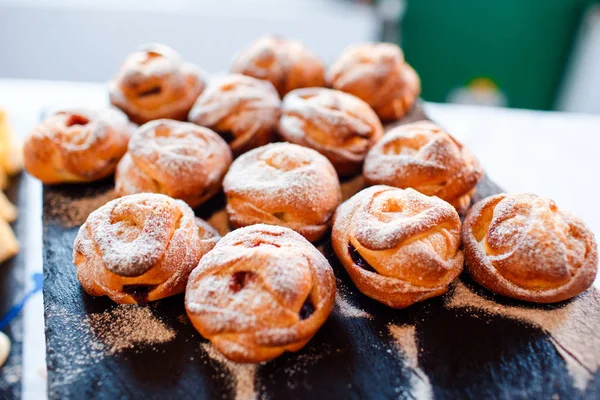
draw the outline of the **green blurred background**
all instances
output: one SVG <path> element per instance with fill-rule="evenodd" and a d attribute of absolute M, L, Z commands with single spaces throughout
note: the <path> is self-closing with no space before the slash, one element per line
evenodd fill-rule
<path fill-rule="evenodd" d="M 398 30 L 396 38 L 401 44 L 407 60 L 420 74 L 423 86 L 422 98 L 430 101 L 443 102 L 449 101 L 479 103 L 531 109 L 553 109 L 560 86 L 583 15 L 594 0 L 407 0 L 401 4 L 403 13 L 396 25 Z M 386 9 L 382 11 L 385 19 Z"/>

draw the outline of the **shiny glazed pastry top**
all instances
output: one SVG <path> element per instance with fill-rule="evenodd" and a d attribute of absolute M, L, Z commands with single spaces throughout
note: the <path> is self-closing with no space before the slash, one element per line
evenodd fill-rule
<path fill-rule="evenodd" d="M 125 154 L 133 126 L 119 109 L 111 108 L 96 110 L 80 108 L 82 109 L 68 109 L 56 112 L 38 124 L 25 140 L 24 149 L 24 162 L 26 170 L 45 184 L 53 184 L 77 182 L 89 182 L 101 179 L 113 174 L 120 159 Z"/>
<path fill-rule="evenodd" d="M 333 308 L 336 290 L 335 278 L 332 269 L 323 255 L 299 234 L 285 227 L 257 224 L 236 230 L 224 236 L 214 249 L 205 256 L 190 276 L 186 291 L 185 306 L 189 317 L 195 328 L 229 359 L 238 362 L 260 362 L 276 358 L 285 351 L 297 351 L 305 345 L 326 320 Z"/>
<path fill-rule="evenodd" d="M 325 85 L 325 68 L 323 62 L 315 54 L 310 51 L 299 41 L 273 36 L 265 36 L 258 39 L 247 48 L 238 54 L 232 63 L 231 72 L 242 74 L 269 81 L 273 84 L 281 97 L 294 89 L 306 87 L 321 87 Z"/>
<path fill-rule="evenodd" d="M 144 193 L 115 199 L 91 213 L 87 220 L 81 227 L 74 243 L 73 261 L 77 268 L 78 279 L 86 292 L 94 296 L 107 296 L 117 303 L 146 303 L 183 292 L 189 275 L 197 265 L 203 255 L 213 248 L 219 236 L 206 222 L 196 219 L 191 208 L 182 201 L 173 199 L 161 194 Z"/>
<path fill-rule="evenodd" d="M 360 98 L 369 104 L 383 121 L 390 121 L 397 120 L 403 117 L 411 110 L 421 91 L 420 78 L 411 66 L 405 62 L 403 52 L 397 45 L 389 43 L 365 43 L 348 47 L 329 69 L 327 77 L 329 87 L 350 93 Z"/>
<path fill-rule="evenodd" d="M 128 56 L 114 80 L 109 83 L 109 93 L 111 103 L 125 112 L 133 122 L 142 124 L 151 120 L 164 118 L 180 120 L 185 120 L 192 106 L 205 87 L 205 79 L 200 69 L 192 64 L 182 60 L 180 55 L 174 50 L 164 45 L 151 44 L 140 47 L 137 51 Z"/>
<path fill-rule="evenodd" d="M 448 203 L 436 197 L 427 196 L 412 189 L 400 189 L 382 185 L 378 185 L 363 190 L 342 204 L 336 211 L 332 233 L 332 246 L 337 256 L 359 290 L 368 296 L 391 307 L 404 308 L 416 302 L 444 294 L 463 269 L 463 253 L 459 250 L 460 240 L 460 219 L 455 209 Z"/>
<path fill-rule="evenodd" d="M 427 195 L 436 196 L 449 202 L 461 213 L 465 212 L 469 205 L 477 184 L 484 175 L 481 165 L 471 152 L 437 125 L 426 120 L 396 127 L 387 132 L 382 139 L 369 151 L 364 164 L 363 175 L 367 184 L 383 184 L 403 188 L 413 188 Z"/>
<path fill-rule="evenodd" d="M 138 128 L 132 137 L 127 153 L 118 165 L 115 181 L 116 192 L 120 195 L 148 192 L 165 194 L 171 197 L 184 200 L 192 207 L 198 206 L 218 192 L 221 188 L 222 180 L 232 161 L 231 151 L 221 137 L 209 129 L 189 123 L 170 120 L 156 120 L 145 124 Z"/>
<path fill-rule="evenodd" d="M 198 125 L 208 127 L 220 135 L 230 146 L 234 155 L 239 155 L 253 148 L 267 144 L 275 140 L 280 113 L 280 100 L 277 92 L 270 82 L 238 74 L 230 74 L 213 79 L 207 88 L 197 100 L 189 114 L 188 120 Z"/>
<path fill-rule="evenodd" d="M 289 143 L 275 143 L 252 150 L 234 161 L 224 180 L 224 190 L 227 197 L 227 210 L 231 224 L 236 227 L 262 223 L 285 226 L 298 232 L 311 242 L 321 238 L 327 230 L 330 219 L 341 200 L 340 184 L 335 170 L 329 161 L 315 150 Z"/>
<path fill-rule="evenodd" d="M 581 219 L 569 212 L 559 209 L 554 201 L 531 194 L 499 194 L 480 201 L 470 209 L 463 226 L 462 237 L 466 261 L 466 270 L 475 281 L 490 290 L 502 295 L 522 300 L 541 303 L 550 303 L 565 300 L 575 296 L 591 286 L 596 276 L 598 265 L 598 254 L 597 245 L 593 234 Z"/>
<path fill-rule="evenodd" d="M 285 96 L 282 107 L 282 114 L 279 127 L 279 133 L 284 140 L 317 150 L 328 158 L 341 176 L 349 176 L 359 172 L 367 152 L 383 136 L 383 128 L 377 116 L 367 104 L 358 98 L 349 94 L 334 90 L 322 88 L 306 88 L 292 91 Z"/>

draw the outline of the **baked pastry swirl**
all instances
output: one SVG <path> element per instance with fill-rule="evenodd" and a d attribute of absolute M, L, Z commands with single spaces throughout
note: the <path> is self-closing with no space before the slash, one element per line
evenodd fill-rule
<path fill-rule="evenodd" d="M 484 175 L 481 165 L 469 150 L 438 126 L 428 121 L 421 121 L 396 127 L 387 132 L 383 138 L 371 149 L 366 157 L 363 170 L 363 176 L 368 184 L 383 184 L 403 188 L 411 187 L 427 195 L 436 196 L 449 202 L 461 213 L 467 210 L 478 183 Z"/>
<path fill-rule="evenodd" d="M 139 127 L 131 139 L 127 153 L 118 165 L 115 181 L 117 195 L 123 195 L 147 192 L 160 193 L 183 200 L 192 207 L 198 206 L 218 192 L 221 188 L 222 180 L 232 161 L 231 151 L 221 137 L 209 129 L 189 123 L 163 119 L 149 122 Z"/>
<path fill-rule="evenodd" d="M 115 199 L 90 214 L 86 222 L 82 225 L 74 242 L 73 261 L 77 268 L 77 276 L 82 286 L 87 293 L 94 296 L 107 296 L 117 303 L 143 303 L 156 300 L 183 292 L 189 275 L 196 266 L 203 255 L 213 248 L 219 237 L 217 233 L 205 222 L 195 218 L 192 209 L 182 201 L 159 194 L 144 193 Z"/>
<path fill-rule="evenodd" d="M 125 153 L 133 127 L 123 113 L 117 109 L 111 108 L 97 110 L 83 109 L 69 109 L 56 112 L 37 125 L 25 140 L 24 149 L 24 162 L 26 170 L 45 184 L 52 184 L 95 181 L 113 174 L 118 162 Z"/>
<path fill-rule="evenodd" d="M 280 113 L 280 100 L 277 92 L 270 82 L 238 74 L 231 74 L 213 79 L 208 87 L 198 99 L 190 112 L 188 119 L 195 124 L 207 127 L 218 133 L 230 146 L 235 156 L 257 147 L 270 143 L 275 139 Z"/>
<path fill-rule="evenodd" d="M 329 159 L 336 169 L 339 175 L 344 176 L 354 175 L 360 171 L 364 159 L 368 151 L 383 135 L 383 128 L 377 116 L 367 104 L 358 98 L 343 92 L 322 88 L 305 88 L 295 90 L 286 95 L 283 101 L 279 132 L 284 140 L 315 149 Z"/>
<path fill-rule="evenodd" d="M 412 67 L 405 62 L 403 52 L 397 45 L 389 43 L 365 43 L 352 46 L 346 49 L 328 71 L 327 80 L 330 87 L 350 93 L 360 98 L 370 105 L 383 121 L 391 121 L 399 119 L 406 115 L 413 106 L 421 91 L 420 81 L 419 77 Z"/>
<path fill-rule="evenodd" d="M 258 362 L 270 360 L 280 355 L 285 351 L 298 351 L 308 342 L 326 320 L 333 308 L 336 290 L 335 278 L 332 269 L 323 255 L 299 234 L 285 227 L 258 224 L 236 230 L 224 236 L 214 249 L 205 256 L 190 276 L 186 291 L 185 306 L 189 317 L 195 328 L 229 359 L 238 362 Z"/>
<path fill-rule="evenodd" d="M 460 219 L 455 209 L 446 202 L 438 198 L 424 195 L 412 189 L 400 189 L 382 185 L 378 185 L 363 190 L 342 204 L 336 211 L 332 233 L 332 246 L 337 256 L 355 284 L 362 293 L 391 307 L 404 308 L 416 302 L 443 294 L 463 270 L 463 253 L 459 250 L 460 240 Z"/>
<path fill-rule="evenodd" d="M 300 41 L 271 36 L 264 36 L 255 41 L 246 49 L 237 55 L 231 66 L 231 72 L 238 73 L 269 81 L 273 84 L 281 97 L 292 90 L 305 87 L 321 87 L 325 85 L 325 67 L 319 57 L 307 49 Z"/>
<path fill-rule="evenodd" d="M 234 161 L 224 180 L 223 186 L 227 199 L 227 210 L 231 225 L 237 227 L 261 223 L 285 226 L 294 230 L 310 241 L 316 241 L 324 235 L 328 228 L 328 224 L 341 199 L 340 184 L 335 170 L 329 161 L 315 150 L 289 143 L 274 143 L 253 150 L 243 155 Z"/>
<path fill-rule="evenodd" d="M 584 291 L 593 284 L 598 268 L 598 250 L 594 236 L 581 219 L 569 212 L 560 210 L 554 201 L 531 194 L 499 194 L 480 201 L 471 208 L 464 222 L 462 233 L 463 246 L 466 260 L 466 269 L 472 278 L 487 289 L 502 295 L 522 300 L 541 303 L 557 302 L 571 298 Z"/>
<path fill-rule="evenodd" d="M 179 120 L 185 120 L 192 106 L 205 87 L 205 79 L 200 69 L 192 64 L 184 61 L 176 51 L 164 45 L 151 44 L 140 47 L 137 51 L 128 56 L 114 80 L 109 83 L 110 102 L 124 111 L 132 121 L 142 124 L 151 120 L 165 118 Z"/>

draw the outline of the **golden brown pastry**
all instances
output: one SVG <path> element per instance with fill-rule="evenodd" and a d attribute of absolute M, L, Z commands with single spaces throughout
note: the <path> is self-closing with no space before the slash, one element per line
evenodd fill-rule
<path fill-rule="evenodd" d="M 310 241 L 315 241 L 321 238 L 327 230 L 330 219 L 341 200 L 340 184 L 335 170 L 329 161 L 315 150 L 289 143 L 275 143 L 252 150 L 234 161 L 224 180 L 224 190 L 227 197 L 227 211 L 231 225 L 235 228 L 260 223 L 284 226 L 293 229 Z"/>
<path fill-rule="evenodd" d="M 432 297 L 442 295 L 461 272 L 463 267 L 463 253 L 459 250 L 460 240 L 460 219 L 455 209 L 448 203 L 438 198 L 424 195 L 412 189 L 401 189 L 379 185 L 362 190 L 340 206 L 335 214 L 332 235 L 332 246 L 337 256 L 355 284 L 362 293 L 391 307 L 403 308 Z"/>
<path fill-rule="evenodd" d="M 257 40 L 235 58 L 231 67 L 231 72 L 237 73 L 272 82 L 281 97 L 294 89 L 306 87 L 321 87 L 325 85 L 325 68 L 323 62 L 313 53 L 306 48 L 300 41 L 271 36 L 264 36 Z"/>
<path fill-rule="evenodd" d="M 280 100 L 277 92 L 270 82 L 238 74 L 231 74 L 213 79 L 205 91 L 197 100 L 189 115 L 189 120 L 198 125 L 207 127 L 218 133 L 230 146 L 235 156 L 257 147 L 270 143 L 275 139 L 280 113 Z"/>
<path fill-rule="evenodd" d="M 299 234 L 285 227 L 258 224 L 236 230 L 228 234 L 204 257 L 190 276 L 186 290 L 185 305 L 187 313 L 194 327 L 229 359 L 238 362 L 258 362 L 270 360 L 280 355 L 285 351 L 298 351 L 308 342 L 326 320 L 333 308 L 336 290 L 335 278 L 328 262 L 323 255 Z"/>
<path fill-rule="evenodd" d="M 399 119 L 406 115 L 413 106 L 421 91 L 419 76 L 409 64 L 405 62 L 403 52 L 397 45 L 389 43 L 366 43 L 348 47 L 330 68 L 327 76 L 327 80 L 330 87 L 350 93 L 360 98 L 370 105 L 383 121 L 391 121 Z"/>
<path fill-rule="evenodd" d="M 322 88 L 306 88 L 292 91 L 284 98 L 282 108 L 282 116 L 280 120 L 279 132 L 284 140 L 315 149 L 329 159 L 341 176 L 349 176 L 359 172 L 367 152 L 383 136 L 383 128 L 377 116 L 367 104 L 358 98 L 343 92 Z"/>
<path fill-rule="evenodd" d="M 438 126 L 428 121 L 421 121 L 392 128 L 369 152 L 364 162 L 363 175 L 368 185 L 383 184 L 403 188 L 410 187 L 427 195 L 436 196 L 449 202 L 461 213 L 466 212 L 477 185 L 485 173 L 478 161 L 469 150 Z"/>
<path fill-rule="evenodd" d="M 116 191 L 119 196 L 137 193 L 149 192 L 166 194 L 171 197 L 183 200 L 192 207 L 198 206 L 218 192 L 221 188 L 222 180 L 232 161 L 231 150 L 221 137 L 209 129 L 185 122 L 170 120 L 155 120 L 142 125 L 132 136 L 127 153 L 118 165 L 115 180 Z"/>
<path fill-rule="evenodd" d="M 81 227 L 74 243 L 73 261 L 77 268 L 77 276 L 82 286 L 87 293 L 94 296 L 107 296 L 117 303 L 145 303 L 177 294 L 184 291 L 189 274 L 197 265 L 203 255 L 213 248 L 218 238 L 216 231 L 203 221 L 196 219 L 192 210 L 185 202 L 159 194 L 144 193 L 115 199 L 90 214 L 87 220 Z"/>
<path fill-rule="evenodd" d="M 598 251 L 594 236 L 581 219 L 569 212 L 560 210 L 552 200 L 539 197 L 533 194 L 499 194 L 480 201 L 471 208 L 464 222 L 462 236 L 467 271 L 474 280 L 489 290 L 502 295 L 522 300 L 540 303 L 552 303 L 568 299 L 575 296 L 590 287 L 594 281 L 598 267 Z"/>
<path fill-rule="evenodd" d="M 191 63 L 184 62 L 176 51 L 166 46 L 157 44 L 151 44 L 140 47 L 137 51 L 128 56 L 114 80 L 109 83 L 110 102 L 124 111 L 132 121 L 141 124 L 153 120 L 164 118 L 179 120 L 185 120 L 192 106 L 205 87 L 205 79 L 200 69 Z"/>
<path fill-rule="evenodd" d="M 117 109 L 107 108 L 98 111 L 87 109 L 72 109 L 60 111 L 52 115 L 36 126 L 26 139 L 24 146 L 24 161 L 26 170 L 45 184 L 51 184 L 95 181 L 113 174 L 118 162 L 126 152 L 128 143 L 133 127 L 123 113 Z"/>

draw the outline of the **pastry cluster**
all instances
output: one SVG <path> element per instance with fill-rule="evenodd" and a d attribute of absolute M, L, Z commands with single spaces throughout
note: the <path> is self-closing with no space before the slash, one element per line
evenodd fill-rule
<path fill-rule="evenodd" d="M 428 120 L 407 124 L 401 121 L 413 108 L 420 92 L 420 78 L 404 59 L 401 49 L 392 44 L 366 43 L 346 49 L 326 74 L 323 62 L 298 41 L 263 36 L 235 58 L 230 73 L 209 79 L 167 46 L 151 45 L 132 53 L 110 85 L 110 102 L 121 109 L 61 111 L 47 118 L 29 135 L 25 147 L 25 164 L 30 173 L 48 184 L 97 181 L 114 173 L 117 198 L 91 213 L 75 239 L 73 258 L 82 287 L 93 296 L 107 296 L 119 303 L 144 303 L 185 292 L 185 309 L 195 329 L 233 362 L 261 362 L 302 348 L 325 322 L 333 308 L 337 285 L 329 261 L 310 243 L 331 237 L 333 251 L 359 291 L 389 307 L 400 308 L 446 293 L 464 269 L 477 283 L 500 295 L 538 303 L 558 302 L 575 296 L 590 287 L 598 270 L 597 246 L 591 231 L 579 218 L 559 209 L 553 201 L 528 194 L 501 194 L 470 205 L 485 171 L 474 155 L 446 131 Z M 206 201 L 222 192 L 226 201 L 222 239 L 208 223 L 195 217 L 192 207 L 210 214 Z M 353 178 L 362 187 L 343 204 L 340 179 Z M 383 121 L 399 121 L 384 135 Z"/>

